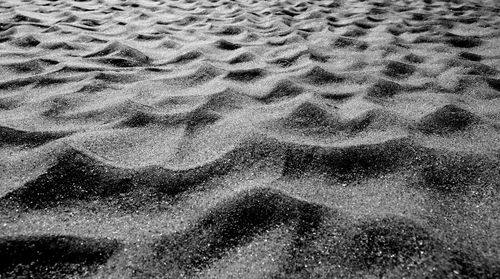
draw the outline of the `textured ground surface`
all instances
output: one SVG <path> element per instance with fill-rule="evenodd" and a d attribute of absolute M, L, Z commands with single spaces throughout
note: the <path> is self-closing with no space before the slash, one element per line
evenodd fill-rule
<path fill-rule="evenodd" d="M 72 277 L 109 278 L 378 278 L 500 278 L 500 6 L 498 1 L 460 0 L 355 1 L 147 0 L 128 1 L 112 0 L 0 0 L 0 259 L 0 278 L 49 278 Z"/>

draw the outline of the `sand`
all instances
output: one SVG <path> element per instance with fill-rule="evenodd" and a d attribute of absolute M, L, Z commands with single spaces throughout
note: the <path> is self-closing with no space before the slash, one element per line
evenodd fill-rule
<path fill-rule="evenodd" d="M 500 2 L 493 0 L 334 0 L 324 1 L 190 0 L 0 0 L 0 259 L 0 278 L 500 278 Z"/>

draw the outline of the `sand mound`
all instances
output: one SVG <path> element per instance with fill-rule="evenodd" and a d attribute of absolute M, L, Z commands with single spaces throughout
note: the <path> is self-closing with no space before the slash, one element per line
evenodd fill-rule
<path fill-rule="evenodd" d="M 314 66 L 309 70 L 305 73 L 300 76 L 299 79 L 304 82 L 310 84 L 318 86 L 334 83 L 338 83 L 343 81 L 346 79 L 345 78 L 338 75 L 330 72 L 324 69 L 319 66 Z"/>
<path fill-rule="evenodd" d="M 419 55 L 413 54 L 415 53 L 411 53 L 405 56 L 404 57 L 405 60 L 411 63 L 417 63 L 419 64 L 424 62 L 425 61 L 425 57 Z"/>
<path fill-rule="evenodd" d="M 189 51 L 178 56 L 172 59 L 169 63 L 188 63 L 194 60 L 196 60 L 200 58 L 204 54 L 200 51 L 194 50 L 193 51 Z"/>
<path fill-rule="evenodd" d="M 34 147 L 35 146 L 41 145 L 47 142 L 64 137 L 71 133 L 65 132 L 43 132 L 17 130 L 9 127 L 0 127 L 0 145 L 26 145 Z"/>
<path fill-rule="evenodd" d="M 453 273 L 461 276 L 465 278 L 496 278 L 500 273 L 500 267 L 498 263 L 489 261 L 489 260 L 482 257 L 476 252 L 467 251 L 465 250 L 453 250 L 448 255 L 444 255 L 444 260 L 438 260 L 436 264 L 436 269 L 430 276 L 430 278 L 438 278 L 454 276 Z"/>
<path fill-rule="evenodd" d="M 278 191 L 266 188 L 257 188 L 241 192 L 218 204 L 198 220 L 187 230 L 174 235 L 165 236 L 155 244 L 155 250 L 160 261 L 162 261 L 181 269 L 194 269 L 202 267 L 222 256 L 227 250 L 235 248 L 249 241 L 256 235 L 277 226 L 291 225 L 297 234 L 301 235 L 312 231 L 321 223 L 323 208 L 317 205 L 296 199 Z M 167 265 L 167 269 L 172 268 Z"/>
<path fill-rule="evenodd" d="M 38 46 L 40 43 L 40 41 L 33 36 L 31 35 L 27 35 L 22 37 L 17 38 L 12 41 L 12 44 L 18 47 L 26 48 L 30 48 Z"/>
<path fill-rule="evenodd" d="M 119 67 L 129 67 L 140 66 L 148 64 L 150 58 L 138 50 L 117 41 L 113 41 L 115 42 L 110 43 L 100 50 L 83 56 L 85 58 L 92 58 L 96 57 L 99 61 Z"/>
<path fill-rule="evenodd" d="M 264 96 L 260 98 L 263 102 L 268 103 L 276 102 L 296 97 L 305 91 L 305 89 L 299 86 L 290 80 L 286 79 L 287 80 L 282 80 L 276 83 L 272 90 Z"/>
<path fill-rule="evenodd" d="M 400 78 L 407 77 L 411 75 L 416 71 L 416 67 L 413 65 L 397 61 L 392 60 L 387 62 L 384 72 L 384 74 L 388 76 L 389 77 L 396 78 Z"/>
<path fill-rule="evenodd" d="M 215 47 L 223 50 L 227 50 L 230 51 L 235 50 L 241 48 L 241 45 L 236 43 L 231 42 L 223 39 L 220 39 L 214 43 Z"/>
<path fill-rule="evenodd" d="M 238 35 L 240 34 L 244 31 L 243 27 L 237 26 L 226 26 L 215 32 L 216 35 L 225 36 L 229 36 Z"/>
<path fill-rule="evenodd" d="M 322 107 L 310 102 L 304 102 L 297 106 L 285 119 L 285 125 L 290 128 L 312 127 L 316 127 L 320 126 L 327 127 L 334 122 L 333 117 Z"/>
<path fill-rule="evenodd" d="M 32 59 L 34 60 L 29 60 L 27 61 L 4 64 L 1 67 L 13 72 L 20 74 L 25 73 L 40 73 L 44 71 L 46 67 L 52 65 L 51 61 L 50 60 L 48 61 L 40 59 Z M 57 64 L 58 62 L 54 63 Z"/>
<path fill-rule="evenodd" d="M 234 70 L 227 73 L 225 77 L 227 79 L 240 82 L 251 82 L 262 78 L 266 76 L 266 71 L 260 68 L 256 68 L 254 69 Z"/>
<path fill-rule="evenodd" d="M 390 217 L 379 220 L 371 220 L 364 223 L 360 224 L 358 228 L 359 232 L 352 237 L 349 248 L 354 251 L 353 255 L 352 264 L 357 268 L 366 268 L 377 267 L 388 268 L 396 266 L 409 261 L 415 261 L 415 259 L 431 252 L 435 247 L 437 242 L 425 228 L 421 227 L 410 220 L 393 217 Z"/>
<path fill-rule="evenodd" d="M 487 157 L 476 154 L 437 154 L 431 157 L 429 163 L 422 169 L 422 176 L 427 187 L 449 194 L 456 195 L 467 194 L 482 195 L 490 191 L 497 191 L 494 181 L 500 174 L 497 168 L 492 167 L 498 160 L 494 158 Z"/>
<path fill-rule="evenodd" d="M 379 79 L 379 80 L 375 82 L 372 86 L 369 87 L 367 94 L 367 96 L 374 97 L 391 97 L 400 92 L 403 90 L 403 86 L 395 82 L 385 79 Z"/>
<path fill-rule="evenodd" d="M 256 56 L 251 53 L 242 53 L 232 58 L 227 62 L 230 64 L 236 64 L 250 62 L 254 61 L 256 58 L 254 57 Z"/>
<path fill-rule="evenodd" d="M 470 36 L 463 36 L 451 34 L 450 33 L 447 39 L 446 37 L 446 42 L 451 45 L 455 47 L 464 48 L 471 48 L 479 46 L 482 44 L 482 40 L 476 37 Z"/>
<path fill-rule="evenodd" d="M 496 91 L 500 91 L 500 79 L 495 79 L 490 78 L 486 79 L 486 80 L 489 86 L 496 90 Z"/>
<path fill-rule="evenodd" d="M 256 103 L 254 99 L 248 96 L 243 95 L 242 93 L 234 89 L 230 88 L 226 88 L 226 89 L 222 91 L 209 96 L 206 102 L 202 107 L 208 110 L 223 114 L 231 112 L 235 110 L 242 109 L 248 106 Z"/>
<path fill-rule="evenodd" d="M 358 50 L 362 51 L 367 49 L 369 45 L 365 42 L 353 38 L 341 36 L 334 41 L 333 44 L 334 47 L 343 48 L 351 47 L 357 50 Z"/>
<path fill-rule="evenodd" d="M 186 75 L 170 78 L 163 80 L 165 83 L 170 84 L 175 86 L 190 87 L 200 85 L 210 81 L 215 78 L 221 75 L 222 73 L 219 69 L 209 64 L 204 64 L 199 66 L 196 70 Z"/>
<path fill-rule="evenodd" d="M 462 67 L 466 69 L 467 71 L 466 73 L 470 75 L 481 75 L 488 76 L 497 74 L 498 72 L 497 70 L 489 66 L 482 63 L 460 59 L 451 59 L 447 61 L 447 65 L 450 67 Z"/>
<path fill-rule="evenodd" d="M 46 173 L 41 175 L 34 180 L 27 183 L 22 187 L 6 195 L 3 199 L 34 209 L 55 206 L 65 201 L 77 199 L 87 199 L 98 196 L 104 196 L 111 195 L 126 191 L 131 187 L 131 173 L 117 168 L 105 165 L 95 159 L 75 150 L 71 150 L 60 155 L 57 164 L 48 169 Z"/>
<path fill-rule="evenodd" d="M 367 31 L 361 28 L 357 27 L 354 27 L 342 34 L 343 37 L 359 37 L 363 36 L 367 34 Z M 338 40 L 334 43 L 336 44 L 339 43 L 341 44 L 342 42 Z"/>
<path fill-rule="evenodd" d="M 453 105 L 446 105 L 427 115 L 423 117 L 420 121 L 418 125 L 418 129 L 426 133 L 445 134 L 451 132 L 462 130 L 473 124 L 474 124 L 480 121 L 479 117 L 468 111 L 457 106 Z"/>
<path fill-rule="evenodd" d="M 400 168 L 404 165 L 408 167 L 420 151 L 408 141 L 404 139 L 395 139 L 380 143 L 343 147 L 333 147 L 302 145 L 290 144 L 287 150 L 284 169 L 284 175 L 296 176 L 304 172 L 314 171 L 325 172 L 331 175 L 339 177 L 343 179 L 351 179 L 351 176 L 358 177 L 377 175 L 382 173 Z"/>
<path fill-rule="evenodd" d="M 285 68 L 293 66 L 305 53 L 301 51 L 301 52 L 296 53 L 292 53 L 279 58 L 275 59 L 272 61 L 270 61 L 270 63 L 278 65 L 281 67 Z"/>
<path fill-rule="evenodd" d="M 482 56 L 474 53 L 468 52 L 462 52 L 458 55 L 462 58 L 465 59 L 472 61 L 476 61 L 477 62 L 482 60 Z"/>

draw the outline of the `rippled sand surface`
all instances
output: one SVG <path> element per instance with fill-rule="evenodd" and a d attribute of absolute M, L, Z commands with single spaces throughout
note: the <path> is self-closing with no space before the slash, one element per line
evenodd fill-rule
<path fill-rule="evenodd" d="M 317 0 L 262 1 L 252 0 L 23 0 L 0 0 L 0 259 L 0 278 L 500 278 L 500 2 L 493 0 Z"/>

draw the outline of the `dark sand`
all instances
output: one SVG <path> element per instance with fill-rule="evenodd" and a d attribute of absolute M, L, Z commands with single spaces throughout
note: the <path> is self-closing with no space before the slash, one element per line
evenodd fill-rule
<path fill-rule="evenodd" d="M 1 0 L 0 13 L 0 278 L 381 278 L 500 278 L 500 2 L 496 0 L 432 0 L 366 1 L 136 0 Z"/>

